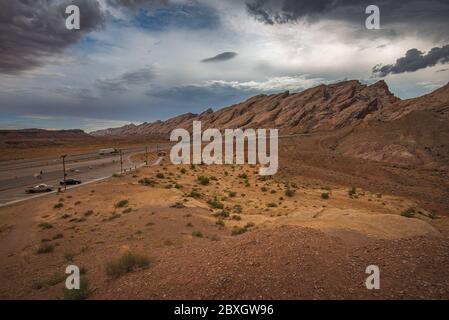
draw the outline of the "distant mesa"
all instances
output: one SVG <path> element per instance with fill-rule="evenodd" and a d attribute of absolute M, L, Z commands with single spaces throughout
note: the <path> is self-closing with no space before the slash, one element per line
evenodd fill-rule
<path fill-rule="evenodd" d="M 92 136 L 79 129 L 63 130 L 56 130 L 34 129 L 21 129 L 19 130 L 0 130 L 0 140 L 27 140 L 50 139 L 54 139 L 58 140 L 62 139 L 85 139 L 92 138 Z"/>

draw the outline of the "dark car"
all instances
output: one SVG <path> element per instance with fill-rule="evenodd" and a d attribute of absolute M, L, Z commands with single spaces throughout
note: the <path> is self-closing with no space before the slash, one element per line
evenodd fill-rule
<path fill-rule="evenodd" d="M 66 185 L 64 186 L 73 185 L 78 185 L 82 183 L 80 180 L 72 179 L 67 179 L 65 180 L 60 182 L 61 187 L 62 186 Z"/>

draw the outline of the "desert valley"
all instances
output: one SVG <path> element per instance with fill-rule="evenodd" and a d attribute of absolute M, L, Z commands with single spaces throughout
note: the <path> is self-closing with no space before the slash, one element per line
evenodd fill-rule
<path fill-rule="evenodd" d="M 54 166 L 52 170 L 60 172 L 60 162 L 46 163 L 64 154 L 74 157 L 70 166 L 102 172 L 98 175 L 85 175 L 92 183 L 30 199 L 23 197 L 16 203 L 4 203 L 0 208 L 0 299 L 449 299 L 449 84 L 429 94 L 414 99 L 402 100 L 393 95 L 384 81 L 367 86 L 357 81 L 345 81 L 336 84 L 319 86 L 300 92 L 256 96 L 238 104 L 216 111 L 208 110 L 201 114 L 186 114 L 168 120 L 97 131 L 88 134 L 78 130 L 55 132 L 42 130 L 0 131 L 0 143 L 4 151 L 0 163 L 3 182 L 10 181 L 11 166 L 18 167 L 15 180 L 28 169 L 23 161 L 42 161 L 39 166 Z M 280 130 L 279 149 L 279 172 L 273 176 L 258 176 L 259 165 L 173 165 L 168 157 L 170 132 L 180 127 L 191 131 L 193 121 L 201 121 L 206 128 L 276 128 Z M 128 149 L 126 163 L 130 170 L 117 172 L 117 155 L 106 159 L 95 154 L 99 148 Z M 82 275 L 82 290 L 72 292 L 65 289 L 67 265 L 79 265 Z M 365 285 L 366 267 L 377 264 L 381 271 L 381 290 L 368 290 Z M 91 154 L 89 165 L 82 166 L 84 154 Z M 93 180 L 108 173 L 104 180 Z M 106 171 L 106 160 L 112 162 Z M 7 185 L 1 192 L 8 192 Z"/>

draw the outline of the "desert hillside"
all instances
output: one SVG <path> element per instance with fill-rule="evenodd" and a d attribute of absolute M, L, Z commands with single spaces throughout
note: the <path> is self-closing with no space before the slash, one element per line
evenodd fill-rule
<path fill-rule="evenodd" d="M 238 104 L 214 112 L 211 108 L 200 115 L 189 113 L 164 121 L 160 121 L 138 125 L 128 125 L 123 127 L 97 131 L 91 134 L 95 136 L 127 136 L 158 135 L 168 137 L 172 130 L 178 128 L 191 129 L 193 120 L 202 121 L 204 128 L 278 128 L 283 134 L 300 133 L 306 133 L 333 130 L 359 124 L 375 124 L 379 122 L 388 122 L 399 119 L 415 110 L 430 110 L 447 116 L 449 109 L 449 84 L 432 93 L 415 99 L 401 100 L 393 95 L 384 81 L 380 81 L 370 86 L 362 84 L 358 81 L 353 80 L 330 85 L 321 85 L 296 94 L 287 92 L 271 95 L 258 95 Z"/>
<path fill-rule="evenodd" d="M 436 214 L 412 194 L 416 191 L 426 197 L 434 191 L 429 187 L 446 183 L 441 178 L 428 176 L 425 185 L 412 189 L 406 184 L 407 171 L 395 171 L 396 179 L 388 174 L 389 167 L 380 168 L 367 163 L 362 167 L 343 157 L 336 157 L 313 148 L 314 141 L 288 141 L 282 142 L 283 171 L 275 177 L 260 177 L 256 166 L 174 166 L 166 158 L 160 165 L 144 168 L 125 176 L 117 176 L 102 182 L 1 209 L 2 222 L 0 226 L 1 298 L 46 299 L 233 299 L 413 299 L 421 298 L 447 299 L 449 293 L 448 272 L 449 255 L 447 238 L 449 227 L 447 216 Z M 74 296 L 64 290 L 65 266 L 75 264 L 81 268 L 85 285 L 80 293 Z M 367 291 L 364 284 L 366 266 L 374 263 L 382 267 L 382 290 Z M 303 142 L 308 152 L 299 156 L 290 150 Z M 402 195 L 394 195 L 390 189 L 403 191 Z M 371 174 L 378 179 L 365 179 Z"/>
<path fill-rule="evenodd" d="M 117 136 L 123 137 L 158 136 L 167 138 L 172 130 L 179 128 L 191 129 L 193 120 L 201 120 L 204 128 L 279 128 L 282 134 L 286 135 L 298 133 L 328 133 L 328 139 L 324 140 L 322 145 L 335 152 L 362 159 L 437 169 L 446 168 L 449 157 L 449 84 L 427 95 L 413 99 L 401 100 L 393 95 L 384 81 L 380 81 L 370 86 L 364 85 L 357 81 L 346 81 L 332 85 L 323 85 L 294 94 L 287 92 L 270 96 L 262 95 L 256 96 L 244 102 L 216 111 L 209 110 L 199 115 L 189 113 L 164 121 L 139 125 L 129 125 L 124 127 L 93 132 L 92 135 L 103 137 Z"/>

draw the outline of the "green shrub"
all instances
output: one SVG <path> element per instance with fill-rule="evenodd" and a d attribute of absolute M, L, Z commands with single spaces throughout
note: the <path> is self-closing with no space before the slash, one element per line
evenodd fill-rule
<path fill-rule="evenodd" d="M 217 198 L 212 199 L 208 201 L 208 203 L 212 208 L 217 209 L 223 209 L 224 207 L 224 205 L 220 202 L 219 202 Z"/>
<path fill-rule="evenodd" d="M 43 230 L 52 229 L 53 227 L 53 225 L 49 223 L 45 222 L 41 223 L 40 222 L 39 227 Z"/>
<path fill-rule="evenodd" d="M 45 254 L 50 253 L 54 250 L 54 246 L 52 244 L 44 243 L 38 248 L 37 253 L 38 254 Z"/>
<path fill-rule="evenodd" d="M 275 208 L 279 206 L 275 203 L 269 203 L 268 202 L 267 207 L 271 208 Z"/>
<path fill-rule="evenodd" d="M 243 173 L 245 174 L 241 174 L 237 176 L 241 179 L 247 180 L 248 178 L 247 174 Z"/>
<path fill-rule="evenodd" d="M 193 198 L 198 199 L 201 197 L 201 194 L 194 190 L 192 190 L 188 196 L 189 197 Z"/>
<path fill-rule="evenodd" d="M 114 261 L 107 263 L 105 268 L 107 276 L 111 278 L 118 278 L 128 273 L 133 271 L 138 268 L 144 268 L 148 266 L 150 262 L 149 258 L 143 255 L 135 254 L 131 252 L 127 252 L 121 256 L 121 257 Z"/>
<path fill-rule="evenodd" d="M 163 173 L 159 173 L 155 176 L 159 179 L 164 179 L 165 177 Z"/>
<path fill-rule="evenodd" d="M 209 185 L 210 181 L 210 179 L 208 177 L 204 176 L 199 176 L 198 179 L 197 178 L 199 184 L 204 186 Z"/>
<path fill-rule="evenodd" d="M 64 207 L 64 204 L 63 203 L 59 203 L 54 205 L 54 209 L 60 209 Z"/>
<path fill-rule="evenodd" d="M 194 231 L 193 233 L 192 231 L 192 236 L 195 237 L 199 238 L 203 238 L 203 234 L 199 231 Z"/>
<path fill-rule="evenodd" d="M 322 199 L 328 200 L 330 198 L 329 193 L 322 193 L 321 196 Z"/>
<path fill-rule="evenodd" d="M 415 216 L 416 212 L 414 208 L 408 208 L 408 209 L 403 211 L 402 213 L 401 211 L 401 216 L 409 218 L 413 218 Z"/>
<path fill-rule="evenodd" d="M 228 218 L 230 215 L 230 213 L 226 210 L 222 210 L 213 214 L 215 217 L 219 217 L 225 219 L 223 218 Z"/>
<path fill-rule="evenodd" d="M 241 205 L 234 205 L 233 209 L 235 213 L 242 213 L 242 209 Z"/>
<path fill-rule="evenodd" d="M 232 231 L 232 236 L 240 235 L 245 233 L 249 230 L 247 228 L 243 227 L 234 227 Z"/>
<path fill-rule="evenodd" d="M 157 183 L 153 180 L 148 178 L 144 178 L 138 181 L 141 185 L 154 187 L 156 184 Z"/>
<path fill-rule="evenodd" d="M 127 200 L 122 200 L 120 201 L 115 204 L 115 208 L 121 208 L 126 207 L 129 203 L 129 201 Z"/>
<path fill-rule="evenodd" d="M 230 198 L 232 198 L 236 197 L 237 193 L 237 192 L 230 191 L 228 194 Z"/>

